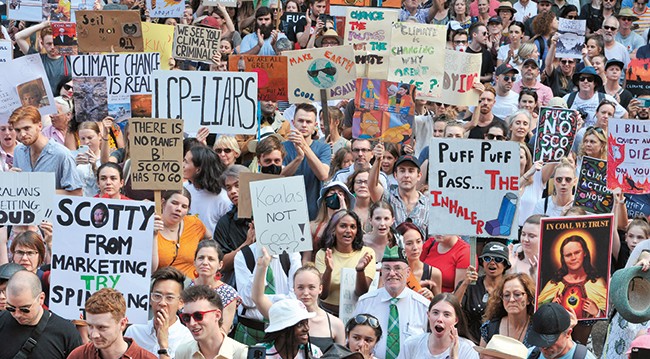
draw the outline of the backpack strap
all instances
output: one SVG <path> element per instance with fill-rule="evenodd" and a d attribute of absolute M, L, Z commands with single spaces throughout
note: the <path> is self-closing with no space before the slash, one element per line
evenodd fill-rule
<path fill-rule="evenodd" d="M 289 275 L 289 272 L 291 265 L 290 257 L 288 253 L 285 251 L 279 255 L 280 262 L 284 272 L 288 279 Z"/>
<path fill-rule="evenodd" d="M 574 91 L 570 93 L 568 98 L 567 101 L 567 107 L 570 108 L 572 107 L 572 105 L 574 102 L 577 95 L 577 91 Z"/>
<path fill-rule="evenodd" d="M 577 343 L 576 344 L 576 349 L 573 356 L 573 359 L 582 359 L 586 358 L 588 351 L 587 347 L 581 344 Z"/>
<path fill-rule="evenodd" d="M 605 98 L 605 94 L 601 92 L 597 92 L 598 94 L 598 103 L 600 104 Z"/>
<path fill-rule="evenodd" d="M 251 275 L 254 271 L 255 265 L 255 259 L 252 251 L 249 246 L 246 246 L 241 249 L 241 251 L 244 257 L 246 264 L 247 267 L 251 273 Z"/>
<path fill-rule="evenodd" d="M 37 343 L 49 320 L 50 314 L 48 310 L 43 310 L 42 317 L 38 324 L 32 332 L 29 338 L 25 342 L 20 349 L 12 359 L 25 359 L 29 358 L 32 352 L 37 345 Z"/>

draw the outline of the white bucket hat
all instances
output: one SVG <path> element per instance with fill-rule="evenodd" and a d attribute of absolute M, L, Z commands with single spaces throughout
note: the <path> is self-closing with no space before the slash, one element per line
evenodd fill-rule
<path fill-rule="evenodd" d="M 504 359 L 524 359 L 528 357 L 528 350 L 523 344 L 515 339 L 501 335 L 493 335 L 489 342 L 487 343 L 486 347 L 474 346 L 474 349 L 480 354 L 485 354 Z"/>
<path fill-rule="evenodd" d="M 316 313 L 312 313 L 308 312 L 304 304 L 296 299 L 283 299 L 273 304 L 269 311 L 269 318 L 270 324 L 266 329 L 266 333 L 277 332 L 295 325 L 303 320 L 312 318 L 316 316 Z"/>

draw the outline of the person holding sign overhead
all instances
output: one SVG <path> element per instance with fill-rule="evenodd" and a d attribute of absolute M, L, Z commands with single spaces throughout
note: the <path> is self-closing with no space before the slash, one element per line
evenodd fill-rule
<path fill-rule="evenodd" d="M 194 255 L 200 240 L 211 239 L 211 234 L 197 217 L 187 215 L 191 202 L 191 196 L 187 190 L 165 191 L 162 195 L 162 215 L 155 215 L 154 232 L 155 237 L 154 244 L 153 269 L 172 266 L 178 269 L 191 279 L 195 279 L 194 268 Z"/>

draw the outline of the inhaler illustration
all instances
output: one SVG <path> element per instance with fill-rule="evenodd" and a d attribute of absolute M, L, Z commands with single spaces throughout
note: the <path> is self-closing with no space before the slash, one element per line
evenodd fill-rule
<path fill-rule="evenodd" d="M 499 211 L 498 218 L 488 221 L 485 226 L 486 231 L 492 236 L 508 236 L 510 235 L 516 211 L 518 199 L 517 195 L 511 192 L 507 192 L 503 197 Z"/>

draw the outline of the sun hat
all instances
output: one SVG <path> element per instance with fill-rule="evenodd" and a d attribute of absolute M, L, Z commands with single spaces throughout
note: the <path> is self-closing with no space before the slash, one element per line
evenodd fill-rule
<path fill-rule="evenodd" d="M 333 28 L 329 28 L 319 37 L 315 40 L 315 46 L 317 47 L 321 47 L 322 45 L 322 41 L 326 38 L 334 38 L 338 41 L 338 45 L 342 45 L 343 44 L 343 40 Z"/>
<path fill-rule="evenodd" d="M 269 325 L 266 329 L 267 333 L 277 332 L 295 325 L 303 320 L 312 318 L 316 316 L 316 313 L 312 313 L 308 312 L 304 304 L 296 299 L 283 299 L 273 304 L 269 311 Z"/>
<path fill-rule="evenodd" d="M 547 103 L 547 107 L 552 107 L 568 109 L 568 106 L 566 102 L 563 98 L 559 97 L 554 97 Z"/>
<path fill-rule="evenodd" d="M 563 332 L 569 328 L 570 324 L 570 316 L 566 309 L 557 303 L 549 303 L 540 306 L 534 314 L 532 320 L 532 327 L 528 334 L 528 342 L 538 347 L 548 347 L 554 344 Z"/>
<path fill-rule="evenodd" d="M 625 17 L 634 19 L 632 21 L 634 22 L 639 20 L 639 17 L 633 12 L 631 8 L 626 7 L 621 9 L 617 15 L 615 15 L 617 19 L 618 18 Z"/>
<path fill-rule="evenodd" d="M 518 11 L 513 7 L 513 6 L 511 2 L 507 1 L 502 1 L 497 9 L 495 9 L 495 10 L 498 15 L 499 11 L 505 10 L 510 11 L 514 14 Z"/>
<path fill-rule="evenodd" d="M 528 357 L 528 350 L 525 345 L 513 338 L 497 334 L 492 336 L 486 347 L 474 346 L 474 349 L 480 354 L 484 354 L 503 359 L 524 359 Z"/>
<path fill-rule="evenodd" d="M 610 282 L 610 288 L 618 289 L 610 291 L 610 300 L 612 304 L 624 319 L 632 323 L 641 323 L 650 320 L 650 301 L 647 299 L 650 298 L 650 271 L 643 272 L 641 266 L 633 266 L 618 270 L 612 275 Z"/>
<path fill-rule="evenodd" d="M 356 201 L 354 196 L 343 182 L 339 181 L 331 181 L 323 186 L 320 191 L 320 193 L 317 204 L 319 208 L 324 199 L 326 194 L 328 190 L 334 187 L 338 187 L 344 190 L 346 199 L 350 206 L 349 208 L 354 208 Z"/>
<path fill-rule="evenodd" d="M 573 84 L 577 86 L 579 85 L 579 80 L 581 75 L 590 75 L 594 77 L 596 83 L 596 87 L 600 87 L 603 83 L 602 79 L 597 73 L 594 67 L 590 66 L 586 66 L 581 70 L 573 75 L 572 80 Z"/>

